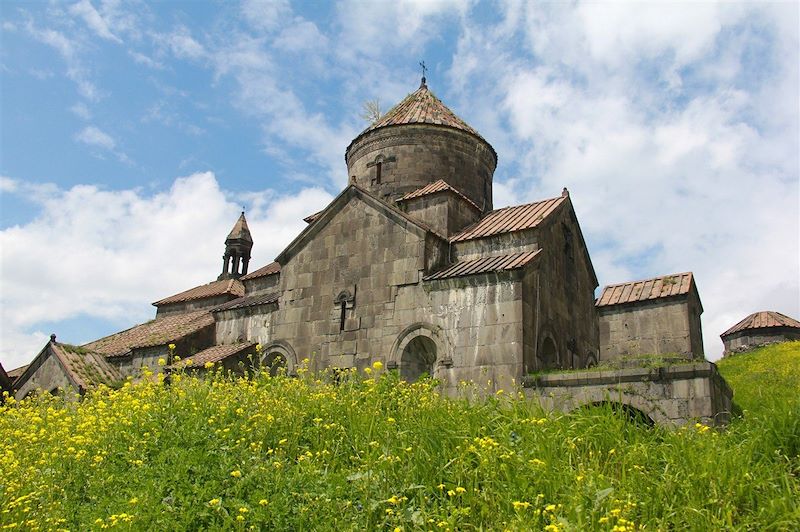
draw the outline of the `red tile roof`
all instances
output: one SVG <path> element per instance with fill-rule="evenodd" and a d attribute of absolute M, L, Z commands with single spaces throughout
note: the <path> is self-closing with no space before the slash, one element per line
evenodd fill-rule
<path fill-rule="evenodd" d="M 275 292 L 276 293 L 271 293 L 248 296 L 232 300 L 213 309 L 212 312 L 252 307 L 254 306 L 277 303 L 281 293 Z"/>
<path fill-rule="evenodd" d="M 189 368 L 202 367 L 209 362 L 215 363 L 248 350 L 252 350 L 255 355 L 255 342 L 239 343 L 235 344 L 214 346 L 199 352 L 176 363 L 172 364 L 172 367 L 180 367 Z"/>
<path fill-rule="evenodd" d="M 525 266 L 537 257 L 541 251 L 541 249 L 533 251 L 496 256 L 484 257 L 476 259 L 457 262 L 439 271 L 424 277 L 423 280 L 428 281 L 479 274 L 517 269 Z"/>
<path fill-rule="evenodd" d="M 691 272 L 668 275 L 646 280 L 636 281 L 613 285 L 606 285 L 596 303 L 597 307 L 644 301 L 687 294 L 690 290 L 693 283 L 693 276 Z"/>
<path fill-rule="evenodd" d="M 364 130 L 359 136 L 376 129 L 389 126 L 408 124 L 433 124 L 445 126 L 465 131 L 479 137 L 477 132 L 442 103 L 429 89 L 424 83 L 418 90 L 410 94 L 390 110 L 377 121 Z"/>
<path fill-rule="evenodd" d="M 800 322 L 778 312 L 772 311 L 762 311 L 751 314 L 720 335 L 724 337 L 734 333 L 750 329 L 755 329 L 781 327 L 796 328 L 800 329 Z"/>
<path fill-rule="evenodd" d="M 451 242 L 457 242 L 486 237 L 498 234 L 519 231 L 536 227 L 542 221 L 566 201 L 567 197 L 561 196 L 559 197 L 521 205 L 502 208 L 490 212 L 479 221 L 451 238 Z"/>
<path fill-rule="evenodd" d="M 480 211 L 481 209 L 471 200 L 459 191 L 442 179 L 436 181 L 414 191 L 408 193 L 396 201 L 397 203 L 404 201 L 424 196 L 442 192 L 451 192 L 467 202 L 471 206 Z"/>
<path fill-rule="evenodd" d="M 27 369 L 28 365 L 25 365 L 20 367 L 6 371 L 8 376 L 12 381 L 19 377 Z"/>
<path fill-rule="evenodd" d="M 122 380 L 121 374 L 112 366 L 106 360 L 102 354 L 93 352 L 83 348 L 59 343 L 51 343 L 52 352 L 59 360 L 75 384 L 84 390 L 90 387 L 102 384 L 111 385 Z"/>
<path fill-rule="evenodd" d="M 153 303 L 156 306 L 202 299 L 212 297 L 225 295 L 229 294 L 236 297 L 240 297 L 244 295 L 245 291 L 244 286 L 238 279 L 224 279 L 205 284 L 168 297 Z"/>
<path fill-rule="evenodd" d="M 193 312 L 170 315 L 152 320 L 129 329 L 83 345 L 85 349 L 97 352 L 109 357 L 126 355 L 133 348 L 158 346 L 173 343 L 204 328 L 213 326 L 214 320 L 212 315 L 207 309 Z"/>
<path fill-rule="evenodd" d="M 239 279 L 243 281 L 267 276 L 280 272 L 281 267 L 279 263 L 275 262 L 271 262 L 271 263 L 245 275 Z"/>

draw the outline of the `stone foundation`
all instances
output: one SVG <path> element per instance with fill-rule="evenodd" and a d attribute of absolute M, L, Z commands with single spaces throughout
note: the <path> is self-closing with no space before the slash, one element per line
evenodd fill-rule
<path fill-rule="evenodd" d="M 678 426 L 693 422 L 699 422 L 710 426 L 725 425 L 730 419 L 733 392 L 719 373 L 714 363 L 700 362 L 673 365 L 659 368 L 633 368 L 613 370 L 574 371 L 524 378 L 523 385 L 526 395 L 529 399 L 537 401 L 546 409 L 567 412 L 586 406 L 606 403 L 617 404 L 640 411 L 656 423 L 669 426 Z"/>

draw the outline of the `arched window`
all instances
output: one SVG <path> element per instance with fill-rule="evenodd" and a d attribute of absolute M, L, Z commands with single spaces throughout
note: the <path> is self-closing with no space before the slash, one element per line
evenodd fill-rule
<path fill-rule="evenodd" d="M 434 365 L 436 358 L 436 344 L 429 337 L 420 335 L 413 338 L 405 347 L 402 353 L 400 361 L 400 377 L 409 382 L 414 382 L 424 375 L 433 375 Z"/>
<path fill-rule="evenodd" d="M 539 353 L 539 357 L 541 365 L 541 369 L 553 369 L 557 368 L 559 364 L 558 357 L 558 353 L 556 345 L 552 338 L 548 336 L 544 339 Z"/>
<path fill-rule="evenodd" d="M 268 354 L 263 360 L 262 364 L 269 372 L 270 376 L 274 377 L 279 374 L 283 374 L 286 372 L 287 364 L 286 358 L 281 352 L 273 351 Z"/>

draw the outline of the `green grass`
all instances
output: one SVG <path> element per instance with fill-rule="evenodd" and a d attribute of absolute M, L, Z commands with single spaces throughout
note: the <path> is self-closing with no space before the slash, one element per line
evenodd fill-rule
<path fill-rule="evenodd" d="M 297 379 L 259 375 L 250 380 L 229 380 L 219 374 L 206 380 L 180 375 L 167 387 L 156 381 L 125 385 L 118 390 L 100 389 L 77 404 L 46 395 L 0 409 L 0 527 L 19 530 L 46 529 L 91 530 L 110 527 L 135 530 L 260 529 L 295 530 L 640 530 L 796 530 L 800 525 L 800 475 L 797 385 L 799 366 L 796 344 L 730 359 L 720 364 L 746 414 L 723 432 L 694 425 L 679 430 L 649 429 L 630 423 L 608 409 L 584 410 L 572 415 L 547 414 L 527 402 L 505 395 L 478 401 L 440 398 L 432 381 L 409 385 L 384 372 L 351 377 L 338 386 L 304 373 Z M 771 371 L 769 357 L 779 357 L 782 370 Z"/>

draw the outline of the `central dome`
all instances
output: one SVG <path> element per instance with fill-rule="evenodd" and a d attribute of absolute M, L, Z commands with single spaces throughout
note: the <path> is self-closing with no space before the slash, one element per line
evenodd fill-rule
<path fill-rule="evenodd" d="M 423 82 L 418 90 L 408 96 L 355 138 L 347 148 L 345 157 L 351 181 L 385 199 L 398 199 L 406 194 L 442 179 L 465 195 L 485 212 L 492 209 L 491 193 L 493 173 L 497 162 L 496 153 L 489 143 L 438 99 Z"/>

